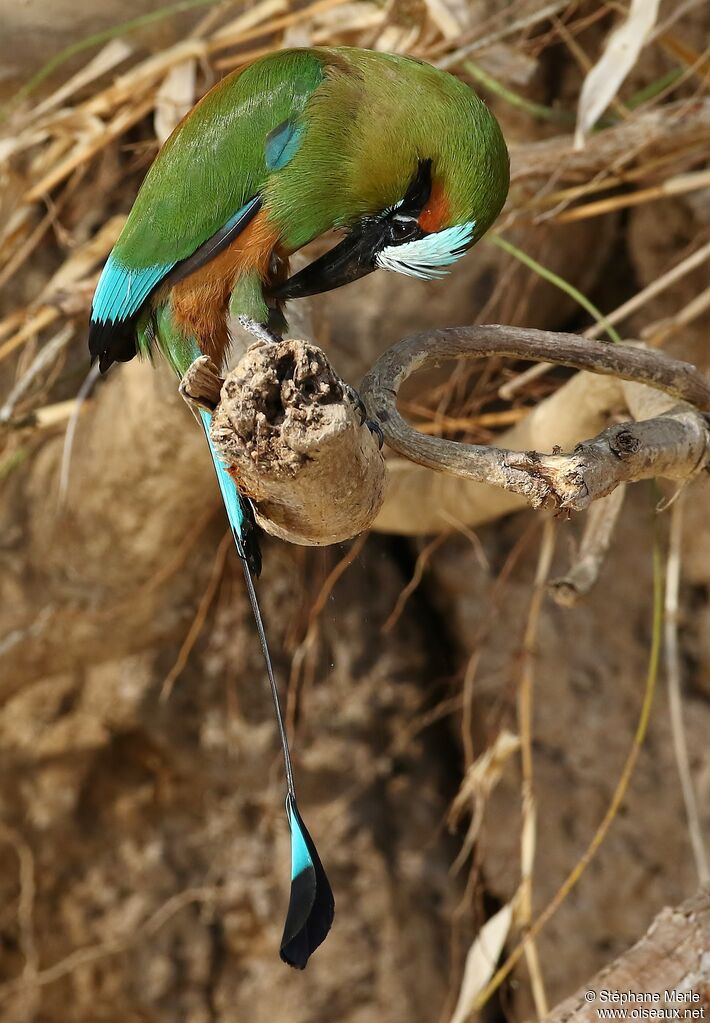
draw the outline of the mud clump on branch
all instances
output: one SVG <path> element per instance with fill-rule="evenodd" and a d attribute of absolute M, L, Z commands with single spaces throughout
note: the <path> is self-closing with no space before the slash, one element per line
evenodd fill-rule
<path fill-rule="evenodd" d="M 292 542 L 308 545 L 332 544 L 353 537 L 370 526 L 384 499 L 385 464 L 376 440 L 362 422 L 363 416 L 354 390 L 337 376 L 321 349 L 301 340 L 289 340 L 274 344 L 259 344 L 251 347 L 223 382 L 219 403 L 213 414 L 211 435 L 218 452 L 229 467 L 243 492 L 253 497 L 259 523 L 267 532 Z"/>

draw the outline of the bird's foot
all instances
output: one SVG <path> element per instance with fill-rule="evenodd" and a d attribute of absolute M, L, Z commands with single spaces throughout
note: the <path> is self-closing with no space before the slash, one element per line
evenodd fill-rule
<path fill-rule="evenodd" d="M 382 450 L 385 440 L 383 431 L 380 425 L 377 421 L 367 419 L 364 424 L 370 431 L 377 441 L 379 450 Z"/>
<path fill-rule="evenodd" d="M 380 450 L 382 449 L 384 442 L 384 435 L 379 423 L 374 420 L 368 419 L 367 410 L 357 390 L 347 383 L 344 383 L 344 388 L 348 397 L 356 409 L 360 418 L 360 425 L 367 427 L 376 439 Z"/>
<path fill-rule="evenodd" d="M 364 425 L 367 419 L 367 412 L 364 404 L 359 394 L 355 388 L 343 381 L 343 388 L 347 397 L 354 406 L 360 418 L 360 426 Z"/>
<path fill-rule="evenodd" d="M 271 344 L 278 344 L 284 340 L 281 336 L 264 325 L 244 315 L 238 315 L 238 321 L 244 329 L 262 343 Z"/>

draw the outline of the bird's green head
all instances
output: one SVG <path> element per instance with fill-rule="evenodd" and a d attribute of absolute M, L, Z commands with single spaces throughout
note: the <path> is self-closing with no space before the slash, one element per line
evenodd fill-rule
<path fill-rule="evenodd" d="M 468 86 L 443 71 L 407 58 L 348 50 L 339 52 L 358 67 L 360 79 L 334 73 L 330 90 L 321 90 L 310 116 L 318 130 L 307 134 L 302 155 L 318 168 L 322 189 L 310 187 L 311 210 L 300 207 L 301 222 L 316 221 L 320 210 L 326 212 L 329 226 L 346 228 L 348 234 L 337 246 L 283 284 L 277 293 L 283 299 L 318 293 L 355 280 L 378 268 L 428 280 L 441 277 L 485 233 L 501 211 L 509 187 L 508 150 L 495 117 Z"/>

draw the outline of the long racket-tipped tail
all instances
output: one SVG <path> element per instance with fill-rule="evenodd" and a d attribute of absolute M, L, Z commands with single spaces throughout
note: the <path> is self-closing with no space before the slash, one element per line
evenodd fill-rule
<path fill-rule="evenodd" d="M 201 418 L 237 551 L 241 561 L 269 681 L 283 753 L 287 787 L 286 810 L 291 834 L 292 862 L 290 899 L 280 952 L 283 961 L 298 969 L 304 969 L 310 956 L 326 937 L 334 920 L 334 897 L 316 848 L 298 810 L 289 748 L 271 659 L 253 578 L 260 573 L 261 563 L 257 529 L 250 503 L 240 495 L 214 447 L 209 433 L 211 416 L 207 411 L 200 411 Z"/>

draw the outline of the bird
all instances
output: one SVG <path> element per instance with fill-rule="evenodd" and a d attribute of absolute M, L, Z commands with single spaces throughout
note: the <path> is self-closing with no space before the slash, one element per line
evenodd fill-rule
<path fill-rule="evenodd" d="M 379 269 L 425 280 L 440 279 L 486 233 L 505 203 L 509 182 L 509 157 L 501 129 L 488 107 L 467 84 L 448 73 L 413 58 L 351 47 L 285 49 L 273 52 L 233 72 L 213 87 L 178 124 L 150 167 L 98 281 L 91 309 L 89 352 L 103 374 L 115 363 L 160 352 L 180 377 L 201 354 L 223 368 L 230 349 L 229 318 L 236 318 L 264 342 L 281 339 L 285 303 L 353 283 Z M 254 582 L 262 567 L 257 528 L 251 499 L 240 493 L 211 442 L 209 411 L 199 411 L 248 590 L 265 661 L 284 758 L 287 817 L 291 835 L 291 892 L 279 954 L 286 963 L 301 970 L 328 934 L 334 918 L 334 895 L 313 841 L 298 810 L 291 761 L 272 664 Z M 320 257 L 290 276 L 289 258 L 308 243 L 333 231 L 343 236 Z"/>

